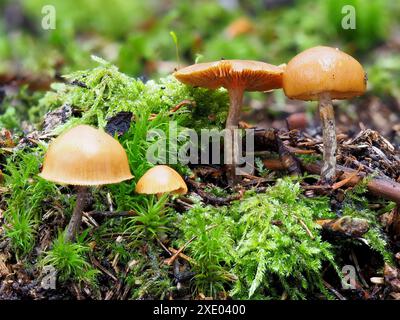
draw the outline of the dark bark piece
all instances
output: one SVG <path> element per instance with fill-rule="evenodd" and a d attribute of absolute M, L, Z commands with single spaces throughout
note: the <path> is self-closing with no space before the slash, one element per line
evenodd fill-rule
<path fill-rule="evenodd" d="M 57 127 L 61 125 L 66 123 L 71 117 L 73 114 L 73 110 L 70 104 L 64 104 L 59 108 L 53 111 L 47 113 L 44 118 L 43 127 L 43 134 L 46 134 L 51 132 Z"/>
<path fill-rule="evenodd" d="M 104 130 L 112 136 L 115 136 L 116 133 L 119 137 L 125 133 L 129 130 L 132 119 L 133 113 L 131 112 L 119 112 L 114 116 L 106 120 L 108 120 L 108 121 Z"/>
<path fill-rule="evenodd" d="M 279 155 L 281 162 L 282 162 L 285 169 L 292 175 L 297 175 L 301 174 L 301 169 L 298 161 L 292 154 L 284 144 L 277 133 L 275 135 Z"/>
<path fill-rule="evenodd" d="M 332 219 L 318 220 L 317 223 L 322 226 L 324 230 L 334 234 L 341 235 L 354 238 L 360 237 L 366 233 L 369 229 L 369 224 L 367 220 L 358 218 L 354 218 L 347 216 L 345 216 L 338 219 Z"/>

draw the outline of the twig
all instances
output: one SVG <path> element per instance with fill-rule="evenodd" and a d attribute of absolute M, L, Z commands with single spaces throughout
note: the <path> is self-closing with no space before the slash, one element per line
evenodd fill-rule
<path fill-rule="evenodd" d="M 399 204 L 400 202 L 400 184 L 392 180 L 385 178 L 379 177 L 376 177 L 369 179 L 367 187 L 370 192 L 376 196 L 391 200 Z M 302 163 L 302 167 L 308 172 L 314 174 L 319 174 L 321 169 L 321 165 L 319 163 L 307 164 Z M 361 172 L 356 176 L 351 179 L 352 180 L 347 181 L 347 184 L 353 186 L 360 182 L 364 178 L 368 176 L 365 173 Z M 337 165 L 337 173 L 342 171 L 345 178 L 357 171 L 343 166 Z"/>
<path fill-rule="evenodd" d="M 338 300 L 348 300 L 342 295 L 327 282 L 324 280 L 322 280 L 325 287 L 333 293 L 340 299 Z"/>
<path fill-rule="evenodd" d="M 214 205 L 226 205 L 233 201 L 238 200 L 242 198 L 243 194 L 239 192 L 239 194 L 230 196 L 225 198 L 217 197 L 210 194 L 201 189 L 201 184 L 190 179 L 186 181 L 195 188 L 197 193 L 207 202 Z"/>
<path fill-rule="evenodd" d="M 356 269 L 359 275 L 361 281 L 366 288 L 369 288 L 369 286 L 362 274 L 361 271 L 358 261 L 358 260 L 353 249 L 351 251 L 351 257 L 355 266 Z"/>
<path fill-rule="evenodd" d="M 290 174 L 294 175 L 298 175 L 301 174 L 301 169 L 299 163 L 299 162 L 292 154 L 288 149 L 281 139 L 277 133 L 275 133 L 275 137 L 279 155 L 280 159 L 284 166 Z"/>
<path fill-rule="evenodd" d="M 175 106 L 169 111 L 169 114 L 172 114 L 179 110 L 182 107 L 186 105 L 191 105 L 195 106 L 195 101 L 187 100 L 183 100 Z M 149 118 L 150 121 L 155 119 L 157 116 L 157 114 L 151 114 Z"/>
<path fill-rule="evenodd" d="M 177 254 L 179 255 L 179 257 L 185 260 L 191 264 L 193 265 L 196 264 L 195 260 L 192 258 L 186 255 L 181 252 Z M 169 247 L 169 250 L 174 254 L 175 254 L 179 251 L 171 247 Z"/>
<path fill-rule="evenodd" d="M 382 197 L 382 198 L 396 202 L 398 205 L 400 202 L 400 183 L 394 181 L 386 177 L 374 177 L 368 180 L 367 187 L 370 193 L 378 197 Z M 368 176 L 366 173 L 362 172 L 357 173 L 357 170 L 352 169 L 341 165 L 336 165 L 336 173 L 342 176 L 345 181 L 345 184 L 352 186 L 354 186 L 360 182 L 364 178 Z M 314 174 L 320 174 L 321 166 L 319 162 L 308 164 L 300 161 L 301 167 L 309 173 Z M 326 186 L 308 186 L 307 189 L 312 189 L 327 188 Z M 277 169 L 284 168 L 284 164 L 281 163 L 281 166 L 275 166 Z"/>
<path fill-rule="evenodd" d="M 92 263 L 104 273 L 110 277 L 110 278 L 116 282 L 119 280 L 109 271 L 104 267 L 96 260 L 92 254 L 89 254 L 90 259 Z"/>
<path fill-rule="evenodd" d="M 156 239 L 157 241 L 163 249 L 171 256 L 173 254 L 168 249 L 157 236 Z"/>
<path fill-rule="evenodd" d="M 175 202 L 183 206 L 184 208 L 189 209 L 193 208 L 193 205 L 186 202 L 178 198 L 174 201 L 177 201 Z"/>
<path fill-rule="evenodd" d="M 315 238 L 314 236 L 307 226 L 302 219 L 298 218 L 299 222 L 303 227 L 307 233 L 310 237 L 310 238 L 314 240 Z"/>
<path fill-rule="evenodd" d="M 335 190 L 345 185 L 351 181 L 354 178 L 358 175 L 361 170 L 361 167 L 359 167 L 356 171 L 348 175 L 347 177 L 340 181 L 333 184 L 332 186 L 332 190 Z"/>
<path fill-rule="evenodd" d="M 99 227 L 99 225 L 87 212 L 83 212 L 83 216 L 82 221 L 86 223 L 86 224 L 90 226 L 90 225 L 95 227 L 95 228 Z"/>
<path fill-rule="evenodd" d="M 176 251 L 172 257 L 166 260 L 165 259 L 165 263 L 168 265 L 171 265 L 174 261 L 185 248 L 193 241 L 197 238 L 197 234 L 190 239 L 180 248 Z M 218 225 L 211 225 L 206 228 L 206 232 L 207 231 L 217 226 Z"/>
<path fill-rule="evenodd" d="M 126 217 L 130 217 L 137 214 L 136 213 L 136 212 L 132 210 L 128 211 L 92 211 L 86 212 L 86 215 L 93 218 L 109 218 Z"/>

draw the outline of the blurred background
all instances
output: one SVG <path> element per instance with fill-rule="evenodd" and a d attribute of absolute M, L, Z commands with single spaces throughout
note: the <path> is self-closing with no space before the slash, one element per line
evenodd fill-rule
<path fill-rule="evenodd" d="M 352 55 L 362 63 L 368 73 L 369 81 L 368 94 L 359 99 L 339 102 L 337 116 L 340 125 L 347 130 L 357 130 L 360 122 L 389 136 L 396 142 L 400 131 L 399 113 L 400 89 L 400 2 L 388 0 L 220 0 L 198 0 L 184 1 L 162 0 L 131 1 L 125 0 L 82 0 L 76 1 L 54 0 L 0 0 L 1 17 L 0 24 L 0 127 L 16 128 L 24 119 L 34 122 L 29 110 L 50 86 L 52 81 L 63 81 L 62 75 L 77 70 L 89 68 L 95 65 L 90 56 L 95 54 L 115 64 L 121 71 L 144 80 L 157 78 L 170 74 L 175 68 L 194 63 L 222 59 L 254 59 L 276 64 L 284 63 L 300 51 L 316 45 L 327 45 L 339 48 Z M 315 121 L 315 103 L 303 103 L 286 100 L 280 89 L 271 94 L 251 94 L 246 97 L 246 121 L 262 126 L 284 127 L 288 116 L 299 113 L 306 114 L 307 123 Z M 347 4 L 355 9 L 355 28 L 346 30 L 341 26 L 346 13 L 342 11 Z M 54 7 L 56 16 L 55 29 L 44 29 L 41 23 L 48 12 L 44 8 L 47 4 Z"/>

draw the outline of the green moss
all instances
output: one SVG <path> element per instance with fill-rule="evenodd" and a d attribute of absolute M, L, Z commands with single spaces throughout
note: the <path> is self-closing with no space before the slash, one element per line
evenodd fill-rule
<path fill-rule="evenodd" d="M 42 120 L 44 113 L 31 107 L 37 104 L 44 94 L 41 92 L 32 92 L 28 90 L 26 86 L 22 86 L 18 91 L 14 92 L 9 90 L 5 93 L 4 100 L 0 101 L 0 128 L 5 128 L 13 131 L 19 133 L 22 131 L 21 126 L 22 121 L 28 121 L 33 124 L 36 124 Z M 1 96 L 4 93 L 0 93 Z"/>
<path fill-rule="evenodd" d="M 369 202 L 365 195 L 367 188 L 368 181 L 373 177 L 369 177 L 362 180 L 361 182 L 351 189 L 347 189 L 345 193 L 345 198 L 343 202 L 343 208 L 342 210 L 343 216 L 348 216 L 365 219 L 369 222 L 370 228 L 368 232 L 363 237 L 367 240 L 370 247 L 381 254 L 385 261 L 392 262 L 393 259 L 388 247 L 386 240 L 383 235 L 383 231 L 378 219 L 381 214 L 390 210 L 391 206 L 386 204 L 385 210 L 378 212 L 374 211 L 369 208 Z"/>
<path fill-rule="evenodd" d="M 217 292 L 229 288 L 234 298 L 278 298 L 285 291 L 290 298 L 305 298 L 310 294 L 318 291 L 326 294 L 322 281 L 322 264 L 327 261 L 336 268 L 333 258 L 333 250 L 329 243 L 323 241 L 320 236 L 320 228 L 313 220 L 320 215 L 318 206 L 308 206 L 309 202 L 302 197 L 299 184 L 286 177 L 262 194 L 249 193 L 240 201 L 236 202 L 230 207 L 214 208 L 197 206 L 184 215 L 181 226 L 186 241 L 196 236 L 188 247 L 188 253 L 195 261 L 193 267 L 196 273 L 195 282 L 196 290 L 215 296 Z"/>
<path fill-rule="evenodd" d="M 299 183 L 294 183 L 288 178 L 280 180 L 264 194 L 251 195 L 244 200 L 236 204 L 236 209 L 240 218 L 237 224 L 241 228 L 240 237 L 235 250 L 236 254 L 236 261 L 234 272 L 238 278 L 232 293 L 236 298 L 271 296 L 277 299 L 284 290 L 292 299 L 307 297 L 307 293 L 320 291 L 325 292 L 322 282 L 322 265 L 324 261 L 328 261 L 335 267 L 332 249 L 329 243 L 322 241 L 319 232 L 319 227 L 314 221 L 315 217 L 319 214 L 315 207 L 310 207 L 302 199 Z"/>
<path fill-rule="evenodd" d="M 143 82 L 119 72 L 117 68 L 109 63 L 97 57 L 92 58 L 100 65 L 93 69 L 76 72 L 66 76 L 70 84 L 53 86 L 54 91 L 49 92 L 39 103 L 40 109 L 52 110 L 65 104 L 69 104 L 83 113 L 82 117 L 71 119 L 65 126 L 58 128 L 58 132 L 77 124 L 92 124 L 104 128 L 109 118 L 122 111 L 132 112 L 137 119 L 146 115 L 164 113 L 164 119 L 167 123 L 169 110 L 184 100 L 192 101 L 193 105 L 189 104 L 183 107 L 177 112 L 169 116 L 169 120 L 174 120 L 187 127 L 198 129 L 206 127 L 210 128 L 215 127 L 222 128 L 225 122 L 228 106 L 228 98 L 225 89 L 217 90 L 197 89 L 183 85 L 171 76 L 161 79 L 157 82 L 153 81 Z M 213 121 L 208 117 L 212 114 L 216 115 Z"/>
<path fill-rule="evenodd" d="M 57 191 L 54 185 L 38 177 L 39 170 L 43 153 L 42 148 L 35 148 L 30 153 L 23 151 L 18 151 L 9 158 L 4 169 L 5 182 L 6 192 L 2 195 L 6 203 L 6 210 L 4 214 L 5 222 L 5 235 L 11 239 L 11 242 L 17 254 L 27 254 L 33 249 L 36 239 L 36 233 L 43 210 L 43 200 L 48 197 L 55 196 Z"/>
<path fill-rule="evenodd" d="M 132 253 L 130 263 L 131 266 L 130 271 L 126 278 L 126 283 L 132 287 L 131 298 L 136 299 L 150 298 L 151 299 L 165 299 L 175 288 L 173 281 L 169 274 L 170 267 L 163 263 L 160 263 L 159 257 L 161 254 L 159 246 L 149 243 L 146 247 L 146 254 L 144 257 L 140 252 Z"/>
<path fill-rule="evenodd" d="M 46 252 L 40 262 L 40 266 L 52 266 L 56 269 L 58 278 L 61 282 L 72 281 L 83 281 L 94 286 L 96 283 L 96 276 L 98 275 L 99 271 L 93 268 L 87 260 L 87 254 L 90 250 L 90 248 L 82 243 L 80 239 L 74 243 L 66 241 L 65 232 L 60 232 L 58 236 L 54 241 L 50 250 Z"/>
<path fill-rule="evenodd" d="M 234 221 L 228 214 L 227 208 L 215 208 L 210 206 L 204 207 L 198 204 L 192 209 L 184 215 L 179 227 L 183 232 L 183 239 L 189 241 L 188 249 L 189 255 L 196 261 L 193 266 L 193 270 L 196 274 L 194 278 L 194 293 L 202 293 L 208 296 L 216 297 L 219 292 L 223 292 L 227 284 L 232 282 L 233 276 L 229 272 L 234 255 Z M 180 247 L 185 243 L 179 242 Z"/>
<path fill-rule="evenodd" d="M 173 212 L 170 208 L 166 207 L 166 203 L 168 199 L 169 194 L 165 194 L 157 201 L 156 196 L 142 197 L 141 203 L 136 203 L 130 208 L 136 212 L 131 219 L 130 217 L 125 232 L 130 233 L 132 238 L 148 240 L 153 240 L 165 234 L 170 231 L 171 223 L 174 217 Z"/>
<path fill-rule="evenodd" d="M 171 77 L 145 83 L 119 72 L 116 67 L 103 60 L 95 58 L 98 66 L 93 69 L 76 72 L 67 77 L 69 84 L 53 84 L 52 90 L 41 99 L 33 113 L 37 119 L 45 112 L 69 103 L 76 111 L 75 117 L 56 129 L 56 134 L 76 124 L 83 123 L 104 128 L 109 118 L 121 111 L 131 111 L 134 119 L 126 133 L 117 138 L 126 150 L 134 179 L 118 184 L 93 189 L 94 208 L 108 211 L 106 197 L 108 193 L 117 210 L 135 210 L 137 215 L 127 218 L 104 220 L 99 227 L 86 230 L 88 236 L 75 245 L 66 244 L 62 234 L 56 238 L 51 249 L 45 253 L 42 264 L 54 264 L 60 273 L 60 280 L 73 279 L 95 283 L 96 274 L 87 259 L 88 241 L 95 241 L 96 247 L 93 253 L 99 261 L 111 261 L 118 255 L 120 270 L 118 277 L 132 287 L 131 298 L 164 298 L 175 289 L 170 268 L 161 262 L 168 256 L 159 244 L 159 239 L 168 239 L 176 248 L 188 243 L 184 252 L 193 258 L 192 268 L 195 273 L 191 286 L 193 294 L 201 293 L 218 298 L 220 292 L 229 292 L 234 298 L 275 299 L 286 293 L 290 299 L 304 299 L 321 293 L 328 297 L 322 283 L 322 265 L 330 265 L 337 270 L 331 245 L 320 238 L 320 228 L 313 220 L 334 217 L 328 197 L 305 198 L 302 194 L 298 180 L 311 178 L 281 179 L 265 193 L 246 192 L 244 198 L 226 207 L 204 207 L 199 203 L 183 214 L 179 214 L 162 199 L 134 194 L 136 181 L 153 165 L 146 160 L 148 146 L 147 133 L 152 129 L 159 129 L 168 136 L 171 120 L 176 121 L 178 133 L 188 128 L 222 128 L 225 122 L 228 99 L 225 90 L 210 90 L 187 87 Z M 9 157 L 4 167 L 6 193 L 2 194 L 2 207 L 6 208 L 4 215 L 6 224 L 5 235 L 9 238 L 17 255 L 22 256 L 30 253 L 37 242 L 37 231 L 43 213 L 56 203 L 68 214 L 73 206 L 73 197 L 63 196 L 57 186 L 37 177 L 46 146 L 34 148 L 17 151 Z M 366 181 L 347 192 L 342 213 L 367 219 L 371 222 L 371 229 L 365 236 L 373 249 L 381 253 L 388 261 L 390 257 L 377 220 L 378 213 L 368 210 L 368 201 L 365 197 Z M 206 191 L 224 198 L 228 193 L 216 187 Z M 184 100 L 194 101 L 171 114 L 170 110 Z M 266 177 L 269 173 L 258 159 L 256 164 L 260 174 Z M 188 166 L 176 165 L 180 173 L 190 173 Z M 14 115 L 10 112 L 4 119 L 12 124 Z"/>
<path fill-rule="evenodd" d="M 19 117 L 15 108 L 13 107 L 8 107 L 4 113 L 0 115 L 0 128 L 4 128 L 9 129 L 9 130 L 18 128 L 21 121 Z"/>

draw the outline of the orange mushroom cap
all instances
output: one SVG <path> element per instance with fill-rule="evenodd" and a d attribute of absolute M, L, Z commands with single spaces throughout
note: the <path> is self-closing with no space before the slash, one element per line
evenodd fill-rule
<path fill-rule="evenodd" d="M 188 190 L 185 182 L 179 174 L 173 169 L 168 166 L 164 165 L 157 165 L 147 171 L 139 180 L 136 186 L 135 192 L 142 194 L 160 194 L 164 193 L 171 192 L 179 194 L 186 194 Z"/>
<path fill-rule="evenodd" d="M 42 172 L 38 175 L 47 180 L 62 184 L 90 186 L 116 183 L 133 178 L 130 170 L 126 153 L 120 143 L 105 132 L 86 125 L 79 125 L 69 130 L 58 137 L 52 142 L 45 156 Z"/>
<path fill-rule="evenodd" d="M 355 97 L 363 94 L 366 89 L 366 75 L 360 63 L 352 57 L 336 48 L 322 46 L 318 46 L 304 51 L 297 55 L 287 64 L 283 76 L 283 88 L 286 95 L 290 98 L 301 100 L 318 100 L 321 93 L 329 93 L 332 99 L 345 99 Z"/>
<path fill-rule="evenodd" d="M 255 29 L 253 23 L 246 17 L 241 17 L 231 22 L 233 23 L 229 24 L 225 31 L 229 39 L 230 38 L 234 38 L 241 35 L 250 33 L 251 32 Z"/>
<path fill-rule="evenodd" d="M 266 91 L 282 87 L 282 82 L 283 68 L 281 67 L 257 61 L 245 60 L 222 60 L 220 61 L 196 64 L 180 69 L 173 74 L 179 81 L 188 85 L 202 87 L 210 89 L 215 89 L 223 87 L 228 89 L 238 87 L 244 88 L 247 91 Z"/>

